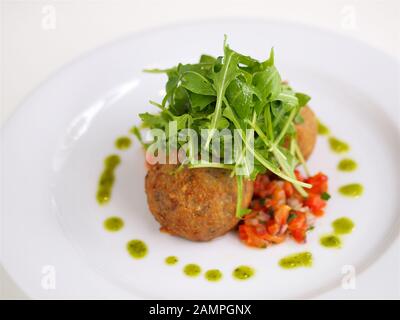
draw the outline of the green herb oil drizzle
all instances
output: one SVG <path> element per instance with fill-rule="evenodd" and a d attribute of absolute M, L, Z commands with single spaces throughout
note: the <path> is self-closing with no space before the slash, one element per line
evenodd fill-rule
<path fill-rule="evenodd" d="M 354 160 L 347 158 L 343 159 L 338 163 L 337 169 L 340 171 L 349 172 L 353 171 L 357 169 L 357 164 Z"/>
<path fill-rule="evenodd" d="M 350 197 L 356 198 L 361 196 L 363 193 L 364 189 L 362 185 L 357 183 L 351 183 L 353 184 L 348 184 L 343 186 L 339 188 L 338 192 L 345 196 Z"/>
<path fill-rule="evenodd" d="M 187 276 L 192 277 L 196 277 L 200 275 L 201 271 L 201 267 L 199 265 L 195 264 L 188 264 L 184 267 L 183 271 Z"/>
<path fill-rule="evenodd" d="M 254 269 L 248 266 L 240 266 L 234 269 L 232 274 L 235 279 L 240 280 L 247 280 L 254 276 L 255 272 Z"/>
<path fill-rule="evenodd" d="M 283 268 L 287 269 L 291 269 L 301 267 L 310 267 L 312 266 L 313 258 L 311 253 L 309 252 L 300 252 L 302 253 L 293 254 L 283 258 L 279 261 L 279 265 Z"/>
<path fill-rule="evenodd" d="M 330 137 L 328 141 L 329 141 L 329 143 L 331 150 L 337 153 L 344 153 L 349 151 L 350 150 L 350 146 L 345 142 L 338 139 L 334 137 Z"/>
<path fill-rule="evenodd" d="M 99 204 L 103 205 L 109 202 L 111 198 L 112 190 L 115 180 L 115 170 L 120 163 L 120 157 L 117 155 L 109 155 L 104 161 L 104 168 L 99 180 L 98 185 L 96 197 Z"/>
<path fill-rule="evenodd" d="M 145 257 L 147 255 L 148 251 L 147 245 L 142 241 L 140 240 L 135 239 L 128 242 L 126 247 L 128 252 L 133 258 L 137 259 L 141 259 Z"/>
<path fill-rule="evenodd" d="M 106 230 L 112 232 L 116 232 L 122 229 L 124 225 L 124 221 L 120 218 L 118 217 L 113 216 L 115 217 L 110 217 L 105 220 L 103 225 Z"/>
<path fill-rule="evenodd" d="M 179 260 L 178 257 L 174 256 L 167 256 L 169 257 L 165 258 L 165 263 L 168 265 L 173 265 L 177 264 Z"/>
<path fill-rule="evenodd" d="M 318 120 L 318 134 L 323 135 L 329 135 L 330 133 L 330 132 L 329 128 L 320 122 Z"/>
<path fill-rule="evenodd" d="M 205 277 L 208 281 L 213 282 L 217 282 L 221 280 L 223 275 L 221 271 L 217 269 L 210 269 L 212 270 L 208 270 L 205 274 Z"/>
<path fill-rule="evenodd" d="M 120 137 L 115 141 L 115 145 L 117 149 L 121 150 L 125 150 L 129 148 L 131 145 L 131 139 L 128 137 L 127 137 L 123 136 L 125 137 Z"/>
<path fill-rule="evenodd" d="M 338 236 L 334 235 L 325 235 L 320 238 L 320 244 L 325 247 L 328 248 L 341 248 L 342 244 L 341 240 Z"/>
<path fill-rule="evenodd" d="M 338 235 L 350 234 L 355 226 L 353 221 L 350 219 L 346 217 L 341 217 L 343 218 L 336 219 L 332 224 L 333 230 L 334 228 L 334 233 Z"/>

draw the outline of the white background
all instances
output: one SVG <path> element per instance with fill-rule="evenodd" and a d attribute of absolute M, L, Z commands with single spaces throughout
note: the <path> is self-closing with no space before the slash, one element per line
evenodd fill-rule
<path fill-rule="evenodd" d="M 53 72 L 72 59 L 87 51 L 107 42 L 130 33 L 166 24 L 222 17 L 254 17 L 278 20 L 293 21 L 328 29 L 359 39 L 394 56 L 400 57 L 400 1 L 395 0 L 259 0 L 87 0 L 1 0 L 0 75 L 1 110 L 0 123 L 4 123 L 25 97 Z M 26 298 L 1 267 L 0 272 L 0 298 Z M 51 13 L 55 13 L 55 20 L 49 22 L 46 18 Z"/>

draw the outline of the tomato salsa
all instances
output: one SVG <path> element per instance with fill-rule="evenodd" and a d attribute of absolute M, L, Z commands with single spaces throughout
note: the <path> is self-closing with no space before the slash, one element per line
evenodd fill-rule
<path fill-rule="evenodd" d="M 265 248 L 272 244 L 276 244 L 281 243 L 289 237 L 294 239 L 298 243 L 305 243 L 307 231 L 312 230 L 316 217 L 324 216 L 324 209 L 330 197 L 328 193 L 328 177 L 322 173 L 318 173 L 315 175 L 307 178 L 302 176 L 297 169 L 295 173 L 298 180 L 313 185 L 307 192 L 309 197 L 305 198 L 296 191 L 291 183 L 265 174 L 258 176 L 254 184 L 254 195 L 250 206 L 251 212 L 245 216 L 239 225 L 239 237 L 242 242 L 249 246 L 261 248 Z"/>

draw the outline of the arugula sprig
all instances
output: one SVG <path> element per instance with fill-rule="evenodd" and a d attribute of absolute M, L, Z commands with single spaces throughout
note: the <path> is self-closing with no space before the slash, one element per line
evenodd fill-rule
<path fill-rule="evenodd" d="M 310 188 L 309 184 L 297 180 L 294 171 L 299 162 L 304 165 L 307 172 L 304 159 L 296 140 L 295 124 L 303 121 L 299 113 L 300 109 L 311 99 L 307 94 L 295 92 L 288 84 L 284 83 L 275 65 L 274 50 L 271 49 L 268 59 L 261 62 L 248 56 L 240 54 L 229 47 L 225 35 L 223 50 L 224 56 L 216 58 L 203 54 L 197 64 L 179 64 L 173 68 L 145 70 L 146 72 L 167 74 L 168 79 L 166 86 L 166 93 L 161 103 L 150 102 L 160 108 L 159 114 L 143 113 L 139 115 L 142 121 L 142 127 L 164 129 L 167 133 L 169 121 L 178 121 L 178 130 L 193 129 L 200 135 L 202 129 L 210 129 L 201 148 L 212 156 L 213 152 L 211 143 L 215 130 L 220 129 L 238 130 L 243 146 L 243 152 L 230 163 L 225 164 L 222 158 L 220 162 L 198 161 L 193 152 L 195 142 L 191 139 L 184 143 L 178 141 L 178 144 L 188 144 L 186 165 L 191 168 L 206 167 L 221 168 L 232 170 L 232 176 L 236 175 L 238 194 L 236 216 L 241 217 L 249 211 L 241 208 L 242 194 L 245 179 L 255 179 L 258 174 L 268 171 L 292 183 L 299 193 L 306 197 L 307 193 L 303 188 Z M 252 154 L 255 159 L 253 169 L 244 170 L 244 176 L 236 174 L 238 168 L 250 168 L 245 152 Z M 254 130 L 253 136 L 248 135 L 248 129 Z M 249 142 L 249 138 L 254 138 L 254 145 Z M 140 137 L 140 133 L 135 131 L 136 135 Z"/>

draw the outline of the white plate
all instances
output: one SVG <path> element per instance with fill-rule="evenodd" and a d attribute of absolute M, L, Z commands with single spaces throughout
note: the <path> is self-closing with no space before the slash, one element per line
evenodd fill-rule
<path fill-rule="evenodd" d="M 398 65 L 395 60 L 358 42 L 305 26 L 244 20 L 228 20 L 164 28 L 132 36 L 101 48 L 66 66 L 38 89 L 23 105 L 3 129 L 2 154 L 3 163 L 2 180 L 2 261 L 7 270 L 26 293 L 35 298 L 292 298 L 315 297 L 340 286 L 343 266 L 353 265 L 359 274 L 380 257 L 394 240 L 399 231 L 399 164 L 398 97 Z M 289 242 L 264 250 L 255 250 L 244 247 L 233 233 L 208 243 L 194 243 L 163 234 L 149 212 L 145 201 L 143 155 L 137 142 L 128 151 L 118 151 L 112 146 L 116 137 L 127 134 L 132 125 L 138 123 L 137 113 L 154 109 L 147 104 L 149 99 L 160 100 L 165 78 L 160 75 L 144 74 L 141 70 L 146 67 L 169 67 L 180 61 L 195 62 L 201 53 L 221 54 L 224 33 L 228 34 L 231 47 L 261 59 L 266 57 L 272 45 L 275 49 L 277 67 L 297 90 L 309 93 L 312 97 L 311 106 L 337 137 L 347 140 L 352 146 L 349 156 L 357 160 L 360 169 L 353 173 L 338 173 L 336 166 L 341 157 L 330 153 L 325 138 L 320 138 L 310 163 L 312 171 L 325 171 L 329 176 L 332 197 L 325 217 L 320 219 L 307 244 L 302 246 Z M 95 198 L 96 188 L 104 157 L 117 152 L 122 158 L 111 203 L 99 208 Z M 319 236 L 331 230 L 330 223 L 339 216 L 348 216 L 356 222 L 356 230 L 344 239 L 344 247 L 340 250 L 323 249 L 318 242 Z M 311 269 L 284 270 L 278 267 L 277 261 L 288 253 L 310 250 L 314 256 L 314 265 Z M 220 283 L 209 283 L 202 277 L 191 279 L 183 275 L 182 266 L 190 262 L 199 263 L 203 269 L 220 268 L 225 275 Z M 126 241 L 136 238 L 142 239 L 149 245 L 149 254 L 144 260 L 132 260 L 125 250 Z M 365 187 L 365 194 L 357 200 L 341 197 L 336 191 L 338 186 L 350 182 L 361 182 Z M 241 264 L 252 265 L 256 270 L 256 277 L 244 283 L 231 278 L 232 269 Z M 108 234 L 102 227 L 103 219 L 112 215 L 121 216 L 127 225 L 120 233 Z M 181 259 L 177 266 L 167 267 L 162 260 L 171 253 Z M 51 285 L 55 270 L 55 290 Z"/>

